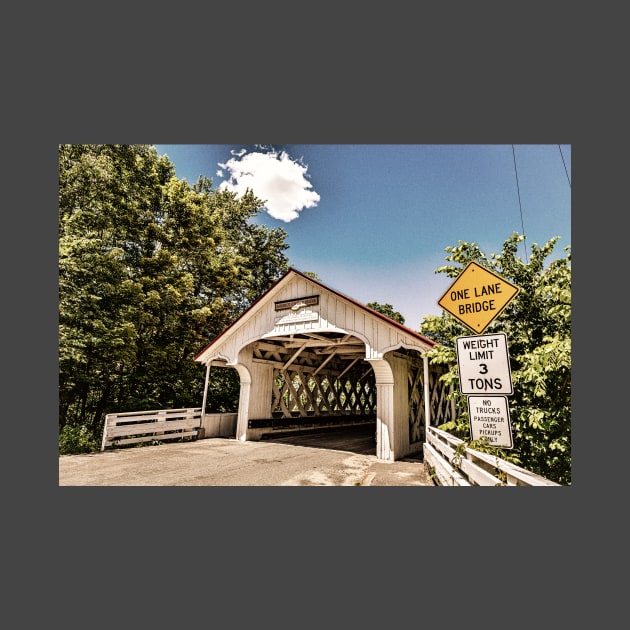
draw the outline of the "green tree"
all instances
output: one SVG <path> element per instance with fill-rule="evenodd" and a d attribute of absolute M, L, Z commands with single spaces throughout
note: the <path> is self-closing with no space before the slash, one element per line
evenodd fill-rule
<path fill-rule="evenodd" d="M 316 272 L 310 271 L 305 271 L 304 274 L 305 275 L 317 281 L 321 282 L 321 279 Z"/>
<path fill-rule="evenodd" d="M 224 329 L 265 289 L 288 269 L 284 231 L 257 225 L 253 220 L 263 203 L 250 191 L 238 198 L 231 192 L 213 190 L 211 180 L 203 177 L 193 186 L 176 178 L 172 164 L 149 145 L 60 145 L 59 150 L 59 414 L 60 433 L 66 426 L 85 427 L 89 435 L 100 437 L 104 416 L 107 412 L 200 405 L 203 392 L 204 373 L 192 359 L 201 348 Z M 238 379 L 228 376 L 220 378 L 222 389 L 210 388 L 209 405 L 216 403 L 218 408 L 233 407 L 238 397 Z"/>
<path fill-rule="evenodd" d="M 546 259 L 551 255 L 559 237 L 554 237 L 541 247 L 533 243 L 528 264 L 516 257 L 517 247 L 524 237 L 514 233 L 505 241 L 502 252 L 486 257 L 476 244 L 459 241 L 457 247 L 448 247 L 446 260 L 454 263 L 435 270 L 455 279 L 469 262 L 473 261 L 497 273 L 520 288 L 519 293 L 484 333 L 505 332 L 507 336 L 514 389 L 514 394 L 508 398 L 514 443 L 513 450 L 495 449 L 500 456 L 558 483 L 571 484 L 571 247 L 565 247 L 565 256 L 545 264 Z M 459 387 L 455 346 L 457 337 L 469 335 L 470 331 L 444 311 L 441 316 L 426 316 L 421 325 L 422 333 L 441 344 L 429 353 L 433 363 L 439 363 L 451 367 L 443 379 L 454 386 L 459 418 L 440 427 L 467 441 L 469 434 L 466 398 L 457 392 Z"/>
<path fill-rule="evenodd" d="M 402 314 L 394 310 L 392 304 L 380 304 L 377 302 L 369 302 L 366 306 L 394 320 L 401 324 L 405 324 L 405 319 Z"/>

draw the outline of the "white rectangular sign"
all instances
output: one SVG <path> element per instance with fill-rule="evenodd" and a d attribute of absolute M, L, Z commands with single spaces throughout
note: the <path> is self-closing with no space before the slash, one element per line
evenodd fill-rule
<path fill-rule="evenodd" d="M 507 338 L 505 332 L 485 335 L 460 337 L 456 339 L 460 387 L 461 394 L 471 395 L 482 394 L 510 395 L 514 394 L 507 344 Z"/>
<path fill-rule="evenodd" d="M 485 437 L 491 445 L 506 448 L 513 448 L 513 442 L 507 396 L 468 396 L 468 409 L 471 437 L 474 441 Z"/>
<path fill-rule="evenodd" d="M 307 311 L 309 312 L 293 313 L 289 314 L 275 319 L 275 325 L 283 324 L 298 323 L 298 322 L 315 321 L 319 319 L 319 313 L 315 312 Z"/>

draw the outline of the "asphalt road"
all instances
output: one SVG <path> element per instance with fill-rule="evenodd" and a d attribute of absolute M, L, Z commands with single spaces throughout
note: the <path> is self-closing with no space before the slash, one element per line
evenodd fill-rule
<path fill-rule="evenodd" d="M 386 462 L 376 458 L 373 428 L 356 428 L 325 434 L 307 434 L 270 440 L 241 442 L 234 439 L 212 438 L 180 443 L 163 443 L 153 446 L 114 449 L 92 454 L 59 456 L 59 486 L 434 486 L 420 458 L 408 458 L 394 462 Z"/>

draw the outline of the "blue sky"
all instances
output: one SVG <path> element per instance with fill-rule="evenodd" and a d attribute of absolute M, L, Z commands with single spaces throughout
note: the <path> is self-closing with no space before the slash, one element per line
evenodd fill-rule
<path fill-rule="evenodd" d="M 315 272 L 324 284 L 362 303 L 377 302 L 390 305 L 404 316 L 406 326 L 418 330 L 423 316 L 442 313 L 437 303 L 453 281 L 444 274 L 435 274 L 435 269 L 445 264 L 445 247 L 457 245 L 458 241 L 476 242 L 487 255 L 500 252 L 511 232 L 526 233 L 527 254 L 522 243 L 517 254 L 529 260 L 531 243 L 543 244 L 555 236 L 561 236 L 550 259 L 564 257 L 563 247 L 571 245 L 571 145 L 513 145 L 492 145 L 352 144 L 328 145 L 179 145 L 154 145 L 160 155 L 167 155 L 175 167 L 177 176 L 193 184 L 201 174 L 211 178 L 216 187 L 226 187 L 238 192 L 249 186 L 266 205 L 255 221 L 286 230 L 290 265 L 299 270 Z"/>

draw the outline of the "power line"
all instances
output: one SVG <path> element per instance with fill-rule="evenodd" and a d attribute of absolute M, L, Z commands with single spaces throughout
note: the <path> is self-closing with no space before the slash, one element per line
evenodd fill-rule
<path fill-rule="evenodd" d="M 571 183 L 567 169 L 560 145 L 558 145 L 563 163 L 568 182 L 570 187 L 571 187 Z"/>
<path fill-rule="evenodd" d="M 512 148 L 516 181 L 518 198 L 519 202 L 519 207 L 521 219 L 522 231 L 524 238 L 525 237 L 525 233 L 523 221 L 523 217 L 521 204 L 520 191 L 519 186 L 515 155 L 514 146 L 512 143 Z M 526 263 L 528 263 L 527 248 L 524 239 L 523 243 L 525 254 Z"/>

